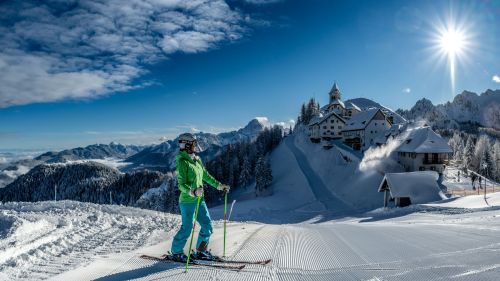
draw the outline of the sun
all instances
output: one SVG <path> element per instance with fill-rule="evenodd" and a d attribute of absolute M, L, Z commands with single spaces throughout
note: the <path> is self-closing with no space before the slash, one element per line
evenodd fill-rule
<path fill-rule="evenodd" d="M 440 35 L 439 42 L 441 49 L 449 55 L 447 56 L 454 56 L 461 53 L 464 49 L 466 45 L 465 35 L 461 31 L 454 29 L 447 29 Z"/>
<path fill-rule="evenodd" d="M 445 59 L 448 62 L 452 94 L 455 92 L 455 75 L 457 64 L 466 60 L 470 52 L 470 38 L 471 38 L 468 26 L 464 24 L 459 24 L 456 20 L 450 19 L 445 22 L 440 21 L 435 27 L 435 30 L 433 42 L 433 48 L 440 57 Z"/>

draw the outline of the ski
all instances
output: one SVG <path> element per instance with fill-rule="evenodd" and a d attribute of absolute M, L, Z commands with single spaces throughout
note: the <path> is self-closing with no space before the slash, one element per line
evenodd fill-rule
<path fill-rule="evenodd" d="M 208 261 L 211 261 L 223 263 L 243 264 L 260 265 L 265 265 L 269 264 L 272 260 L 272 259 L 263 260 L 255 261 L 233 260 L 229 260 L 219 257 L 214 257 L 214 259 Z"/>
<path fill-rule="evenodd" d="M 229 265 L 225 265 L 209 263 L 203 263 L 193 260 L 188 263 L 192 266 L 208 267 L 213 268 L 223 269 L 227 270 L 240 271 L 246 266 L 244 265 L 235 266 Z M 180 262 L 169 259 L 168 255 L 161 256 L 161 257 L 146 255 L 141 255 L 140 258 L 155 261 L 161 262 L 174 263 L 185 264 L 184 262 Z"/>

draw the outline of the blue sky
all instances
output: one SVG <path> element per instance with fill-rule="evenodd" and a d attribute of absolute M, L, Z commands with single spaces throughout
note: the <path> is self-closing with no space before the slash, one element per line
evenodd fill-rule
<path fill-rule="evenodd" d="M 367 97 L 392 108 L 409 108 L 419 99 L 426 97 L 436 104 L 448 101 L 464 89 L 480 93 L 488 89 L 500 89 L 500 1 L 384 1 L 216 0 L 170 1 L 151 0 L 109 1 L 104 4 L 88 1 L 68 1 L 66 5 L 49 1 L 42 7 L 28 1 L 0 3 L 0 136 L 0 149 L 58 149 L 114 141 L 124 143 L 147 144 L 174 137 L 183 131 L 196 130 L 219 132 L 240 128 L 255 116 L 266 116 L 273 122 L 287 121 L 296 118 L 301 103 L 313 96 L 323 105 L 328 101 L 327 93 L 336 80 L 345 98 Z M 448 62 L 436 46 L 439 27 L 453 21 L 462 30 L 467 43 L 464 52 L 457 57 L 454 90 L 451 84 Z"/>

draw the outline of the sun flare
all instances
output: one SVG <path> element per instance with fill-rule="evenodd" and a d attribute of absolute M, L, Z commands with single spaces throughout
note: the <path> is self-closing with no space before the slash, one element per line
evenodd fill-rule
<path fill-rule="evenodd" d="M 461 25 L 452 20 L 436 26 L 436 33 L 434 39 L 434 46 L 437 50 L 439 55 L 447 60 L 449 68 L 450 78 L 452 93 L 455 92 L 456 67 L 459 62 L 467 59 L 468 52 L 470 51 L 470 35 L 465 25 Z"/>
<path fill-rule="evenodd" d="M 453 29 L 448 29 L 443 33 L 441 34 L 440 41 L 440 46 L 449 56 L 453 55 L 453 56 L 462 51 L 465 46 L 466 43 L 464 33 L 463 35 L 460 31 Z"/>

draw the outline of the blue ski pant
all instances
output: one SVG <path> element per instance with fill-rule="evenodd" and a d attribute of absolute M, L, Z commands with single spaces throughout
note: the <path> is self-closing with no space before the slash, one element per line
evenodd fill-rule
<path fill-rule="evenodd" d="M 180 210 L 182 219 L 182 223 L 181 227 L 174 237 L 172 244 L 171 253 L 173 254 L 182 253 L 187 240 L 190 236 L 192 231 L 194 219 L 195 211 L 197 203 L 179 203 Z M 201 227 L 198 237 L 196 248 L 198 248 L 203 241 L 208 245 L 210 237 L 213 231 L 210 215 L 207 208 L 206 203 L 202 200 L 199 207 L 197 220 Z"/>

